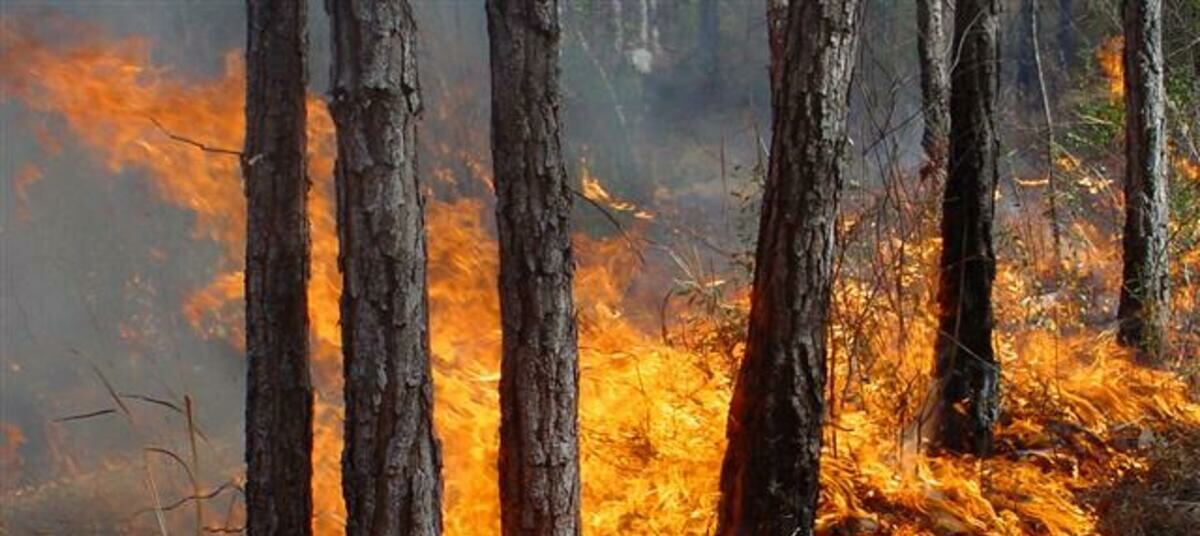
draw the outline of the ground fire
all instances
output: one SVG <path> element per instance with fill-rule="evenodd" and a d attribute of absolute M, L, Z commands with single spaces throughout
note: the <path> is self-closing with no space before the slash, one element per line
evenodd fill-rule
<path fill-rule="evenodd" d="M 1052 254 L 1041 172 L 1014 163 L 997 189 L 993 351 L 999 365 L 1001 409 L 988 456 L 929 450 L 931 430 L 921 419 L 936 392 L 931 363 L 940 325 L 937 310 L 940 186 L 917 180 L 917 165 L 879 164 L 880 182 L 851 185 L 833 226 L 834 254 L 822 434 L 817 534 L 1121 534 L 1152 517 L 1172 528 L 1200 525 L 1200 369 L 1200 248 L 1195 248 L 1200 195 L 1200 164 L 1183 131 L 1168 146 L 1171 188 L 1193 196 L 1178 202 L 1167 230 L 1179 246 L 1170 257 L 1171 350 L 1161 366 L 1145 366 L 1118 339 L 1115 318 L 1122 280 L 1120 156 L 1080 156 L 1062 146 L 1052 165 L 1075 197 L 1059 256 Z M 28 137 L 31 157 L 5 150 L 6 212 L 2 240 L 59 217 L 43 195 L 78 181 L 93 181 L 97 189 L 129 187 L 128 175 L 191 230 L 174 241 L 214 252 L 175 261 L 159 243 L 132 244 L 129 255 L 158 260 L 143 273 L 125 274 L 127 297 L 173 295 L 173 310 L 132 307 L 119 328 L 131 354 L 74 377 L 53 403 L 28 401 L 19 425 L 9 408 L 0 417 L 0 531 L 16 534 L 237 532 L 247 521 L 238 495 L 246 480 L 236 419 L 193 404 L 189 392 L 212 388 L 195 382 L 181 390 L 109 380 L 109 367 L 135 367 L 159 348 L 162 326 L 178 319 L 192 335 L 235 356 L 245 352 L 243 272 L 247 220 L 241 161 L 245 76 L 243 50 L 228 50 L 221 72 L 201 74 L 157 60 L 152 38 L 108 32 L 102 25 L 61 15 L 29 17 L 0 18 L 0 83 L 5 107 L 20 108 L 20 122 L 5 127 L 6 137 Z M 604 148 L 588 148 L 566 163 L 577 214 L 587 214 L 573 232 L 575 321 L 578 327 L 578 416 L 581 531 L 590 534 L 710 534 L 717 528 L 728 419 L 751 306 L 753 243 L 706 239 L 683 204 L 703 195 L 708 218 L 736 219 L 731 203 L 757 207 L 760 178 L 726 175 L 723 139 L 720 180 L 702 190 L 653 185 L 644 196 L 600 172 Z M 482 134 L 422 136 L 419 172 L 426 213 L 429 325 L 436 431 L 441 447 L 443 532 L 457 535 L 502 533 L 498 472 L 502 338 L 493 178 L 485 121 L 474 117 Z M 325 95 L 313 90 L 306 97 L 311 261 L 307 290 L 314 391 L 312 525 L 315 534 L 343 534 L 348 521 L 341 482 L 344 410 L 337 198 L 333 182 L 338 146 Z M 1097 99 L 1080 112 L 1082 137 L 1105 131 L 1125 96 L 1122 37 L 1106 35 L 1087 56 Z M 467 121 L 456 111 L 488 91 L 441 87 L 426 76 L 423 123 Z M 121 430 L 122 440 L 96 449 L 100 463 L 86 462 L 86 426 Z M 186 288 L 153 290 L 154 271 L 189 262 Z M 76 526 L 70 500 L 103 496 L 107 513 Z M 1 348 L 6 383 L 24 381 L 28 359 Z M 70 175 L 43 160 L 68 157 L 80 171 Z M 746 161 L 753 163 L 770 145 L 755 139 Z M 17 330 L 6 301 L 5 339 Z M 48 452 L 37 465 L 23 460 L 35 449 Z M 1119 149 L 1118 135 L 1102 142 Z"/>

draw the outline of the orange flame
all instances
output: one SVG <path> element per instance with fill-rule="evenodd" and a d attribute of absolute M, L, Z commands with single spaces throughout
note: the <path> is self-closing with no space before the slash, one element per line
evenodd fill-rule
<path fill-rule="evenodd" d="M 28 440 L 21 429 L 12 423 L 0 421 L 0 490 L 6 490 L 16 483 L 20 476 L 23 462 L 18 449 Z"/>
<path fill-rule="evenodd" d="M 1124 65 L 1123 61 L 1124 41 L 1123 36 L 1118 36 L 1109 37 L 1097 51 L 1097 59 L 1102 72 L 1108 83 L 1108 90 L 1111 99 L 1120 101 L 1125 95 L 1124 79 Z"/>
<path fill-rule="evenodd" d="M 1060 339 L 1035 329 L 996 335 L 1012 421 L 998 432 L 998 440 L 1027 454 L 986 460 L 924 457 L 901 432 L 923 386 L 937 319 L 929 311 L 910 318 L 905 333 L 893 326 L 864 343 L 867 353 L 878 356 L 877 373 L 862 379 L 849 360 L 834 361 L 834 386 L 857 382 L 858 400 L 833 414 L 822 472 L 823 492 L 819 528 L 828 531 L 848 523 L 871 524 L 891 533 L 956 532 L 1087 534 L 1094 532 L 1095 514 L 1077 501 L 1075 494 L 1137 464 L 1137 457 L 1082 442 L 1094 461 L 1065 469 L 1075 459 L 1052 448 L 1058 436 L 1034 416 L 1037 404 L 1052 404 L 1085 433 L 1101 436 L 1146 418 L 1169 418 L 1200 425 L 1200 406 L 1188 401 L 1182 383 L 1168 373 L 1130 366 L 1108 333 L 1084 332 Z M 711 532 L 730 383 L 726 354 L 665 344 L 651 327 L 657 320 L 626 295 L 633 279 L 646 276 L 624 241 L 594 239 L 576 236 L 579 266 L 576 288 L 580 309 L 582 470 L 585 532 L 600 534 L 705 534 Z M 236 158 L 203 152 L 170 139 L 148 119 L 212 146 L 238 148 L 242 135 L 243 75 L 238 52 L 228 54 L 224 74 L 212 80 L 188 80 L 148 62 L 148 44 L 142 39 L 109 40 L 88 32 L 72 32 L 86 41 L 57 50 L 22 32 L 14 21 L 3 19 L 0 35 L 0 87 L 30 109 L 63 117 L 69 130 L 112 171 L 134 167 L 153 183 L 163 201 L 194 214 L 193 238 L 219 243 L 223 257 L 212 282 L 189 297 L 183 311 L 202 332 L 239 343 L 244 206 Z M 444 447 L 447 534 L 498 534 L 497 452 L 499 319 L 496 285 L 497 259 L 484 201 L 466 199 L 428 203 L 429 277 L 438 428 Z M 314 458 L 315 529 L 321 534 L 341 534 L 344 520 L 339 478 L 341 442 L 337 248 L 331 190 L 333 126 L 322 102 L 309 98 L 312 247 L 312 278 L 309 289 L 318 396 Z M 1029 309 L 1023 300 L 1034 294 L 1028 282 L 1007 266 L 997 277 L 998 326 L 1017 326 Z M 905 287 L 926 288 L 939 246 L 935 238 L 907 246 L 917 262 L 902 274 Z M 835 292 L 838 302 L 864 307 L 875 294 L 867 283 L 843 277 Z M 584 168 L 585 194 L 612 207 L 616 202 Z M 850 325 L 836 324 L 832 336 L 849 348 L 859 337 Z M 473 153 L 466 168 L 485 179 L 486 160 Z M 454 172 L 435 163 L 426 176 L 454 181 Z M 746 306 L 744 289 L 734 289 L 736 307 Z"/>
<path fill-rule="evenodd" d="M 30 186 L 43 178 L 43 171 L 38 166 L 31 164 L 26 164 L 17 171 L 13 179 L 13 189 L 18 202 L 17 213 L 19 219 L 23 221 L 28 221 L 31 217 L 28 204 L 29 202 L 29 195 L 28 190 Z"/>

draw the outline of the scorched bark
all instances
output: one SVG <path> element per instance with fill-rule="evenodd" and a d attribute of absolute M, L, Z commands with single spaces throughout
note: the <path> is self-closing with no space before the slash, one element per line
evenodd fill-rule
<path fill-rule="evenodd" d="M 948 68 L 950 50 L 947 17 L 951 12 L 949 0 L 917 0 L 918 46 L 924 125 L 922 144 L 926 160 L 920 176 L 924 179 L 941 181 L 945 175 L 950 121 L 949 103 L 950 87 Z"/>
<path fill-rule="evenodd" d="M 341 316 L 344 363 L 346 414 L 342 480 L 347 509 L 347 534 L 351 536 L 392 536 L 437 535 L 442 531 L 440 452 L 433 425 L 433 399 L 427 314 L 426 253 L 423 208 L 416 167 L 416 122 L 421 108 L 416 63 L 416 30 L 411 7 L 406 0 L 328 0 L 333 39 L 331 112 L 336 125 L 338 154 L 335 172 L 340 267 L 343 273 Z"/>
<path fill-rule="evenodd" d="M 308 364 L 307 282 L 309 275 L 309 240 L 306 213 L 306 194 L 309 186 L 305 165 L 306 9 L 303 0 L 248 0 L 246 62 L 246 130 L 242 164 L 247 200 L 247 232 L 245 278 L 247 363 L 248 367 L 245 433 L 247 535 L 305 535 L 311 533 L 311 508 L 312 394 Z"/>
<path fill-rule="evenodd" d="M 1169 316 L 1167 254 L 1167 181 L 1164 70 L 1162 43 L 1162 0 L 1124 0 L 1124 73 L 1126 117 L 1125 132 L 1125 150 L 1126 160 L 1124 189 L 1126 210 L 1123 237 L 1124 267 L 1118 314 L 1119 322 L 1118 339 L 1122 344 L 1134 348 L 1140 361 L 1152 364 L 1162 362 L 1166 352 L 1166 330 Z"/>
<path fill-rule="evenodd" d="M 951 121 L 949 167 L 942 205 L 942 246 L 938 295 L 939 331 L 935 346 L 935 373 L 937 390 L 933 417 L 935 445 L 941 449 L 983 455 L 991 449 L 992 428 L 999 414 L 999 369 L 992 348 L 993 313 L 991 299 L 995 267 L 992 233 L 995 191 L 998 174 L 998 142 L 995 114 L 998 80 L 999 50 L 998 46 L 999 0 L 960 0 L 955 13 L 955 40 L 958 59 L 951 73 Z"/>
<path fill-rule="evenodd" d="M 826 344 L 834 251 L 834 228 L 843 175 L 848 94 L 853 69 L 859 22 L 858 0 L 791 0 L 787 10 L 778 85 L 773 91 L 773 138 L 759 231 L 747 348 L 735 385 L 727 427 L 728 445 L 721 472 L 718 535 L 786 536 L 812 534 L 817 507 L 826 361 Z"/>
<path fill-rule="evenodd" d="M 571 198 L 560 146 L 558 63 L 560 32 L 557 0 L 488 0 L 486 5 L 490 40 L 492 84 L 492 143 L 500 258 L 499 288 L 502 324 L 502 351 L 500 390 L 501 416 L 499 464 L 502 532 L 506 535 L 575 535 L 580 533 L 580 494 L 577 411 L 578 397 L 577 337 L 572 294 L 573 266 L 570 230 Z"/>

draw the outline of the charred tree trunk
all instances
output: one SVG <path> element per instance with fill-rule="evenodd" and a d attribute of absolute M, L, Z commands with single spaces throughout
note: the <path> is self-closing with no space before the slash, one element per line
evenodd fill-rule
<path fill-rule="evenodd" d="M 773 138 L 759 230 L 747 347 L 735 385 L 727 426 L 728 445 L 722 468 L 717 533 L 721 535 L 782 535 L 811 534 L 817 508 L 826 362 L 826 342 L 834 253 L 834 227 L 843 177 L 848 96 L 858 38 L 859 8 L 858 0 L 793 0 L 788 7 L 773 123 Z"/>
<path fill-rule="evenodd" d="M 308 365 L 308 338 L 307 283 L 309 275 L 309 244 L 306 199 L 309 184 L 306 172 L 306 9 L 304 0 L 249 0 L 246 60 L 246 129 L 242 165 L 247 201 L 247 237 L 245 266 L 246 336 L 248 370 L 245 433 L 247 535 L 311 535 L 312 500 L 311 473 L 313 396 Z"/>
<path fill-rule="evenodd" d="M 926 161 L 921 171 L 921 179 L 942 181 L 945 174 L 950 122 L 949 103 L 950 87 L 948 71 L 949 54 L 950 50 L 947 0 L 917 0 L 918 44 L 924 124 L 922 143 Z"/>
<path fill-rule="evenodd" d="M 346 417 L 342 476 L 349 536 L 439 535 L 442 528 L 440 506 L 442 493 L 440 448 L 434 432 L 426 277 L 426 253 L 423 208 L 416 167 L 416 124 L 421 106 L 416 61 L 416 30 L 411 7 L 406 0 L 331 0 L 326 4 L 332 21 L 332 89 L 330 110 L 337 128 L 338 155 L 335 171 L 340 266 L 343 273 L 341 316 L 344 362 Z"/>
<path fill-rule="evenodd" d="M 578 387 L 577 338 L 572 295 L 573 267 L 570 230 L 571 200 L 560 144 L 558 61 L 560 34 L 557 0 L 490 0 L 486 1 L 490 42 L 492 89 L 492 143 L 500 260 L 499 288 L 502 326 L 502 352 L 500 389 L 501 417 L 499 462 L 502 532 L 506 535 L 576 535 L 580 533 L 580 495 L 577 408 Z"/>
<path fill-rule="evenodd" d="M 991 450 L 992 429 L 999 412 L 999 371 L 992 347 L 993 314 L 991 296 L 996 264 L 991 236 L 998 171 L 998 142 L 995 115 L 998 81 L 999 50 L 998 46 L 999 0 L 961 0 L 955 12 L 955 41 L 961 49 L 961 56 L 951 74 L 951 128 L 948 179 L 943 197 L 941 232 L 943 240 L 938 296 L 939 310 L 939 332 L 936 343 L 935 373 L 938 390 L 935 406 L 935 445 L 944 450 L 984 455 Z"/>
<path fill-rule="evenodd" d="M 1126 213 L 1123 238 L 1124 258 L 1123 280 L 1118 314 L 1119 324 L 1118 338 L 1122 344 L 1135 348 L 1139 360 L 1151 364 L 1161 362 L 1165 355 L 1167 325 L 1169 312 L 1167 258 L 1167 180 L 1164 72 L 1164 58 L 1162 48 L 1162 0 L 1126 0 L 1124 7 L 1124 48 L 1126 121 L 1125 132 L 1126 169 L 1124 186 Z"/>

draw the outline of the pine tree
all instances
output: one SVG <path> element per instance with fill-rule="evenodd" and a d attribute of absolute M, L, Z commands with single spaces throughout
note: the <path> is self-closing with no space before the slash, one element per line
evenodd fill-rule
<path fill-rule="evenodd" d="M 309 245 L 306 198 L 309 185 L 306 173 L 306 9 L 304 0 L 249 0 L 246 60 L 246 130 L 242 163 L 247 201 L 247 237 L 245 266 L 246 338 L 248 372 L 245 431 L 247 535 L 310 535 L 312 514 L 311 471 L 313 397 L 308 364 L 308 338 L 307 283 L 309 275 Z"/>
<path fill-rule="evenodd" d="M 1164 57 L 1162 47 L 1162 0 L 1124 0 L 1125 140 L 1126 161 L 1124 187 L 1126 211 L 1123 238 L 1124 266 L 1118 314 L 1119 323 L 1118 338 L 1121 343 L 1134 348 L 1140 361 L 1151 364 L 1161 363 L 1166 353 L 1166 330 L 1169 316 L 1167 254 L 1167 176 L 1164 73 Z"/>
<path fill-rule="evenodd" d="M 442 489 L 440 452 L 433 425 L 433 394 L 429 344 L 424 215 L 416 165 L 416 124 L 421 106 L 416 60 L 416 27 L 408 0 L 342 0 L 327 2 L 332 24 L 332 90 L 330 108 L 337 130 L 337 161 L 335 169 L 340 264 L 343 274 L 341 312 L 346 408 L 342 482 L 348 517 L 348 536 L 434 536 L 442 531 L 441 502 Z"/>
<path fill-rule="evenodd" d="M 958 2 L 955 15 L 955 40 L 961 52 L 951 74 L 951 121 L 948 178 L 944 191 L 941 226 L 942 246 L 938 294 L 939 330 L 936 342 L 935 375 L 938 389 L 933 419 L 935 444 L 939 449 L 983 455 L 991 449 L 992 428 L 999 414 L 999 366 L 995 359 L 992 344 L 993 313 L 991 299 L 995 260 L 992 237 L 995 192 L 998 175 L 998 142 L 995 112 L 998 83 L 999 45 L 999 0 L 965 0 Z"/>
<path fill-rule="evenodd" d="M 746 352 L 736 381 L 728 419 L 728 445 L 722 468 L 717 533 L 721 535 L 811 535 L 817 508 L 826 362 L 826 346 L 834 254 L 834 229 L 844 167 L 848 97 L 858 37 L 860 3 L 856 0 L 791 0 L 782 29 L 782 54 L 775 59 L 773 138 L 759 230 Z"/>
<path fill-rule="evenodd" d="M 492 142 L 500 264 L 500 302 L 502 325 L 502 351 L 500 388 L 501 420 L 499 461 L 502 532 L 507 535 L 576 535 L 580 533 L 580 491 L 578 437 L 578 350 L 572 291 L 573 265 L 570 230 L 571 198 L 561 151 L 559 110 L 560 100 L 558 57 L 561 32 L 557 0 L 488 0 L 486 4 L 490 41 L 492 88 Z"/>

